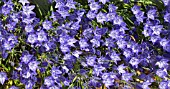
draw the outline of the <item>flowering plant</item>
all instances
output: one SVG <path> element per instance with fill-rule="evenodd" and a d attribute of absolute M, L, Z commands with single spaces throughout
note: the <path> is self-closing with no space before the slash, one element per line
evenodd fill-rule
<path fill-rule="evenodd" d="M 0 3 L 0 75 L 0 89 L 75 89 L 143 89 L 170 89 L 170 13 L 170 0 L 1 0 Z"/>

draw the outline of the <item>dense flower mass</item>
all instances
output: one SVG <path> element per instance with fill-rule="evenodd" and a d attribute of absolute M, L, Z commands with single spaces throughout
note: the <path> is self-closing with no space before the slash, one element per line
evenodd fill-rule
<path fill-rule="evenodd" d="M 0 89 L 96 89 L 138 89 L 170 89 L 170 0 L 94 0 L 2 0 L 0 3 Z"/>

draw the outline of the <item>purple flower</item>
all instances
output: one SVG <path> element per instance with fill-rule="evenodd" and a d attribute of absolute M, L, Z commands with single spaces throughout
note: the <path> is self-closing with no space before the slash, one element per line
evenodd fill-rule
<path fill-rule="evenodd" d="M 169 22 L 170 24 L 170 13 L 166 13 L 164 16 L 164 18 L 165 22 Z"/>
<path fill-rule="evenodd" d="M 0 83 L 3 85 L 5 81 L 6 79 L 7 81 L 7 74 L 4 72 L 0 72 Z"/>
<path fill-rule="evenodd" d="M 93 19 L 97 16 L 96 15 L 95 11 L 92 11 L 90 9 L 86 15 L 89 19 Z"/>
<path fill-rule="evenodd" d="M 148 81 L 145 82 L 143 82 L 141 86 L 143 89 L 150 89 L 149 86 L 149 85 L 153 84 Z"/>
<path fill-rule="evenodd" d="M 161 89 L 169 89 L 168 84 L 169 83 L 165 81 L 161 81 L 163 82 L 160 82 L 159 87 Z"/>
<path fill-rule="evenodd" d="M 75 4 L 77 3 L 73 1 L 75 0 L 67 0 L 66 6 L 70 8 L 76 9 Z"/>
<path fill-rule="evenodd" d="M 27 0 L 19 0 L 20 4 L 21 2 L 24 7 L 26 3 L 31 3 Z"/>
<path fill-rule="evenodd" d="M 139 11 L 140 13 L 140 7 L 136 5 L 134 5 L 131 9 L 132 12 L 134 12 L 132 13 L 136 15 Z"/>
<path fill-rule="evenodd" d="M 43 42 L 48 41 L 47 37 L 47 33 L 44 31 L 42 30 L 36 33 L 38 37 L 38 39 L 37 40 L 41 42 Z"/>
<path fill-rule="evenodd" d="M 112 52 L 110 56 L 110 57 L 117 65 L 117 61 L 121 61 L 121 59 L 118 54 L 115 53 L 117 52 Z"/>
<path fill-rule="evenodd" d="M 53 66 L 51 72 L 51 74 L 54 79 L 57 79 L 60 75 L 61 73 L 62 75 L 62 71 L 61 71 L 56 67 Z"/>
<path fill-rule="evenodd" d="M 86 39 L 80 39 L 79 43 L 80 47 L 81 48 L 85 48 L 89 46 L 89 44 L 88 44 Z"/>
<path fill-rule="evenodd" d="M 143 11 L 139 11 L 139 12 L 135 14 L 135 16 L 138 22 L 142 22 L 142 24 L 145 17 L 144 16 L 144 12 Z"/>
<path fill-rule="evenodd" d="M 14 46 L 14 44 L 13 44 L 8 41 L 4 41 L 2 47 L 4 47 L 5 50 L 11 50 Z"/>
<path fill-rule="evenodd" d="M 94 65 L 96 62 L 96 56 L 90 56 L 86 57 L 87 64 L 90 66 L 94 66 Z"/>
<path fill-rule="evenodd" d="M 108 8 L 109 10 L 109 12 L 111 12 L 115 13 L 118 7 L 117 7 L 113 4 L 109 4 Z"/>
<path fill-rule="evenodd" d="M 106 2 L 109 2 L 109 0 L 99 0 L 99 2 L 103 2 L 101 3 L 106 4 Z"/>
<path fill-rule="evenodd" d="M 123 18 L 119 16 L 115 16 L 114 20 L 113 21 L 114 25 L 118 25 L 122 26 L 124 21 L 123 22 Z"/>
<path fill-rule="evenodd" d="M 35 72 L 38 67 L 39 63 L 40 62 L 35 61 L 31 61 L 30 63 L 29 61 L 28 67 L 29 65 L 29 69 Z"/>
<path fill-rule="evenodd" d="M 103 69 L 104 71 L 105 69 L 106 68 L 100 65 L 94 65 L 94 69 L 93 74 L 96 74 L 98 77 L 101 72 L 102 74 Z"/>
<path fill-rule="evenodd" d="M 158 35 L 160 35 L 161 31 L 162 33 L 163 25 L 157 25 L 155 26 L 151 26 L 152 31 L 153 29 L 153 34 Z"/>
<path fill-rule="evenodd" d="M 123 73 L 122 76 L 122 80 L 125 80 L 127 83 L 129 80 L 133 80 L 132 79 L 133 74 L 131 73 Z"/>
<path fill-rule="evenodd" d="M 67 7 L 60 7 L 57 11 L 64 19 L 68 16 L 70 16 L 69 11 L 68 13 L 69 8 Z"/>
<path fill-rule="evenodd" d="M 123 54 L 126 58 L 130 58 L 133 54 L 131 50 L 129 49 L 124 49 Z"/>
<path fill-rule="evenodd" d="M 8 89 L 19 89 L 19 88 L 15 86 L 12 86 Z"/>
<path fill-rule="evenodd" d="M 158 69 L 156 72 L 157 75 L 162 78 L 166 77 L 167 75 L 168 74 L 166 69 Z"/>
<path fill-rule="evenodd" d="M 157 12 L 156 14 L 157 10 L 155 9 L 151 9 L 153 10 L 149 10 L 147 13 L 147 17 L 153 20 L 155 19 L 156 16 L 157 18 Z"/>
<path fill-rule="evenodd" d="M 90 10 L 97 12 L 101 7 L 99 3 L 97 2 L 91 2 L 89 6 L 90 6 Z"/>
<path fill-rule="evenodd" d="M 165 6 L 168 6 L 170 2 L 170 0 L 162 0 Z"/>
<path fill-rule="evenodd" d="M 63 6 L 65 6 L 65 4 L 64 0 L 55 0 L 56 3 L 55 8 L 59 8 Z"/>
<path fill-rule="evenodd" d="M 119 73 L 119 74 L 123 73 L 127 73 L 126 72 L 124 69 L 128 66 L 124 66 L 124 64 L 122 64 L 118 66 L 117 69 Z"/>
<path fill-rule="evenodd" d="M 47 30 L 51 29 L 52 27 L 52 22 L 47 20 L 45 20 L 42 24 L 43 28 Z"/>
<path fill-rule="evenodd" d="M 108 21 L 113 21 L 116 16 L 116 13 L 114 12 L 110 12 L 106 14 L 108 15 L 106 16 Z"/>
<path fill-rule="evenodd" d="M 162 40 L 161 38 L 160 45 L 164 47 L 169 43 L 169 40 L 168 40 L 164 38 Z"/>
<path fill-rule="evenodd" d="M 60 48 L 63 53 L 69 52 L 70 50 L 70 48 L 66 45 L 60 45 Z"/>
<path fill-rule="evenodd" d="M 153 30 L 149 27 L 145 25 L 144 28 L 143 32 L 141 33 L 143 33 L 145 37 L 151 36 L 153 32 Z"/>
<path fill-rule="evenodd" d="M 26 25 L 24 30 L 28 33 L 34 32 L 34 29 L 32 25 L 31 24 L 27 24 L 29 25 Z"/>
<path fill-rule="evenodd" d="M 170 65 L 168 64 L 169 60 L 167 59 L 161 59 L 160 61 L 156 62 L 155 66 L 156 65 L 160 66 L 158 67 L 161 68 L 166 68 Z"/>
<path fill-rule="evenodd" d="M 125 40 L 121 39 L 116 42 L 118 46 L 120 49 L 124 49 L 126 47 L 127 43 Z"/>
<path fill-rule="evenodd" d="M 114 39 L 117 39 L 120 35 L 119 31 L 116 30 L 112 28 L 111 32 L 109 34 L 110 37 Z"/>
<path fill-rule="evenodd" d="M 136 67 L 137 68 L 138 68 L 138 64 L 142 61 L 141 60 L 135 57 L 132 57 L 130 61 L 129 62 L 131 65 Z"/>
<path fill-rule="evenodd" d="M 46 85 L 48 87 L 54 84 L 54 80 L 50 75 L 48 78 L 47 76 L 44 80 L 44 85 Z"/>
<path fill-rule="evenodd" d="M 23 6 L 22 8 L 23 10 L 23 14 L 24 14 L 29 17 L 30 17 L 31 14 L 34 14 L 34 12 L 32 11 L 35 7 L 35 5 L 31 5 L 29 6 L 28 4 L 27 6 Z"/>
<path fill-rule="evenodd" d="M 32 44 L 36 43 L 37 41 L 37 35 L 32 33 L 30 33 L 27 38 L 27 42 L 31 43 Z"/>
<path fill-rule="evenodd" d="M 20 60 L 26 64 L 33 58 L 33 55 L 30 55 L 28 51 L 24 51 L 22 54 L 22 57 L 21 55 Z"/>
<path fill-rule="evenodd" d="M 93 47 L 99 47 L 100 45 L 100 40 L 99 40 L 95 38 L 94 38 L 91 40 L 89 41 L 91 42 Z"/>
<path fill-rule="evenodd" d="M 98 22 L 103 24 L 104 21 L 107 21 L 106 14 L 101 12 L 99 12 L 96 17 L 97 21 Z"/>

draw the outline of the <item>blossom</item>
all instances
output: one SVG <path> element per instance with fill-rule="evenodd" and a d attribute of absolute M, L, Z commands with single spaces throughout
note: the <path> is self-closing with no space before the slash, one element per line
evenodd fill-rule
<path fill-rule="evenodd" d="M 33 10 L 35 7 L 35 5 L 31 5 L 29 6 L 28 4 L 27 6 L 23 6 L 22 8 L 23 10 L 23 14 L 24 14 L 29 17 L 30 17 L 31 14 L 34 14 Z"/>
<path fill-rule="evenodd" d="M 20 4 L 21 2 L 23 6 L 27 3 L 31 3 L 27 0 L 19 0 Z"/>
<path fill-rule="evenodd" d="M 106 14 L 101 12 L 99 12 L 96 17 L 97 21 L 98 22 L 103 24 L 104 21 L 107 21 Z"/>
<path fill-rule="evenodd" d="M 6 79 L 7 81 L 7 74 L 4 72 L 0 72 L 0 83 L 3 85 L 5 81 Z"/>

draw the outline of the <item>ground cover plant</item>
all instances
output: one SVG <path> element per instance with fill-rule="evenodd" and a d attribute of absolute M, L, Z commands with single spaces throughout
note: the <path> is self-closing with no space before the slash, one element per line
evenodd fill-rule
<path fill-rule="evenodd" d="M 170 0 L 1 0 L 0 3 L 0 89 L 170 89 L 170 32 Z"/>

